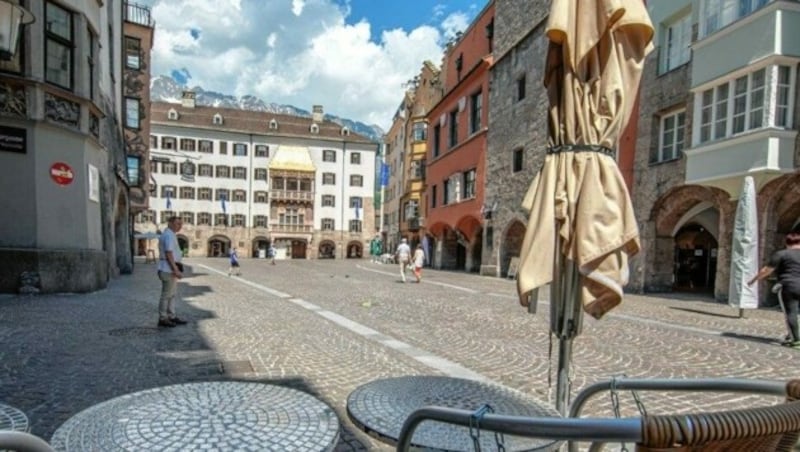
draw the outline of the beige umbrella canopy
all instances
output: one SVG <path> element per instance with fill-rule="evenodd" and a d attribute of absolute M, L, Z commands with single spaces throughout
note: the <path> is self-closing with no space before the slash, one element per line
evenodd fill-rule
<path fill-rule="evenodd" d="M 530 212 L 529 225 L 523 242 L 518 277 L 518 291 L 521 303 L 527 307 L 531 291 L 551 282 L 551 331 L 562 340 L 569 340 L 567 350 L 560 351 L 560 361 L 571 353 L 571 341 L 580 331 L 580 307 L 597 319 L 622 302 L 622 289 L 628 278 L 627 258 L 639 251 L 639 235 L 629 195 L 614 158 L 620 135 L 628 121 L 635 101 L 645 57 L 652 49 L 653 28 L 642 0 L 553 0 L 546 33 L 550 41 L 546 64 L 544 81 L 549 97 L 549 142 L 544 164 L 528 190 L 522 205 Z"/>

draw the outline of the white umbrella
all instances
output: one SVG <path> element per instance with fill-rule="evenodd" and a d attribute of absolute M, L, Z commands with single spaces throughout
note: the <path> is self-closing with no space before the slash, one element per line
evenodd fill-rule
<path fill-rule="evenodd" d="M 635 101 L 645 57 L 652 48 L 653 28 L 642 0 L 553 0 L 546 30 L 550 43 L 545 70 L 545 83 L 549 99 L 549 147 L 543 167 L 532 183 L 523 203 L 530 217 L 521 252 L 518 282 L 519 302 L 528 307 L 530 292 L 551 282 L 551 332 L 559 338 L 559 363 L 556 400 L 556 407 L 563 415 L 567 409 L 569 364 L 571 357 L 572 341 L 581 330 L 581 308 L 598 319 L 621 302 L 622 290 L 628 279 L 627 258 L 639 251 L 639 234 L 627 188 L 614 159 L 620 136 L 629 119 Z"/>
<path fill-rule="evenodd" d="M 743 317 L 744 309 L 757 309 L 759 304 L 757 285 L 750 286 L 747 281 L 758 272 L 758 223 L 755 185 L 752 177 L 747 175 L 744 179 L 741 193 L 738 201 L 734 224 L 731 253 L 731 264 L 728 305 L 739 309 L 739 316 Z"/>

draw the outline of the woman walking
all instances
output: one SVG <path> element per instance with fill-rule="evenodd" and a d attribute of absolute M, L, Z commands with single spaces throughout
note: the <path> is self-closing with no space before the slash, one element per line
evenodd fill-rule
<path fill-rule="evenodd" d="M 788 233 L 785 240 L 786 248 L 774 253 L 767 264 L 759 270 L 758 274 L 749 281 L 750 285 L 771 275 L 773 272 L 777 274 L 778 282 L 781 286 L 781 296 L 784 304 L 786 320 L 790 333 L 781 345 L 793 347 L 800 347 L 800 334 L 798 334 L 798 322 L 797 318 L 800 307 L 800 230 Z"/>
<path fill-rule="evenodd" d="M 418 244 L 415 250 L 413 257 L 413 261 L 414 269 L 413 271 L 417 281 L 417 283 L 421 283 L 422 270 L 425 260 L 425 254 L 422 245 Z"/>

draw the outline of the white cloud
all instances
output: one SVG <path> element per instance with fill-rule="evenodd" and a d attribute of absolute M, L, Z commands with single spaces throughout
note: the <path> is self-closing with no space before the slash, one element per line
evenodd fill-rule
<path fill-rule="evenodd" d="M 450 13 L 438 28 L 425 24 L 409 31 L 399 29 L 384 31 L 378 43 L 370 40 L 371 25 L 367 22 L 346 23 L 349 4 L 338 5 L 331 0 L 149 0 L 156 24 L 152 63 L 154 75 L 169 74 L 173 69 L 186 68 L 192 77 L 187 84 L 223 93 L 239 95 L 253 94 L 268 102 L 289 104 L 308 110 L 315 104 L 322 104 L 326 112 L 388 128 L 393 115 L 403 96 L 403 83 L 418 74 L 423 62 L 429 59 L 437 65 L 441 62 L 441 46 L 445 38 L 468 25 L 466 14 Z"/>

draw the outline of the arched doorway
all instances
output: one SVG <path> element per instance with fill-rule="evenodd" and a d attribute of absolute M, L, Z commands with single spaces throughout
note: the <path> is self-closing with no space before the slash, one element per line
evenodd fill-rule
<path fill-rule="evenodd" d="M 356 241 L 352 241 L 348 243 L 346 257 L 349 259 L 362 258 L 363 254 L 363 246 L 360 242 Z"/>
<path fill-rule="evenodd" d="M 336 255 L 336 246 L 334 242 L 330 240 L 324 240 L 319 244 L 318 253 L 318 259 L 335 259 Z"/>
<path fill-rule="evenodd" d="M 482 259 L 483 237 L 483 227 L 477 229 L 477 231 L 471 243 L 471 257 L 470 268 L 467 269 L 468 271 L 478 273 L 480 269 Z"/>
<path fill-rule="evenodd" d="M 270 242 L 267 238 L 262 236 L 258 236 L 252 240 L 252 247 L 251 256 L 254 258 L 266 258 L 269 247 Z"/>
<path fill-rule="evenodd" d="M 179 245 L 179 247 L 182 252 L 182 256 L 187 256 L 189 252 L 189 241 L 187 237 L 185 235 L 179 234 L 177 237 Z"/>
<path fill-rule="evenodd" d="M 500 263 L 500 272 L 502 276 L 506 276 L 508 273 L 508 269 L 512 258 L 520 256 L 522 244 L 526 232 L 526 228 L 522 222 L 516 220 L 507 228 L 502 241 Z"/>
<path fill-rule="evenodd" d="M 674 290 L 678 291 L 703 292 L 713 292 L 717 265 L 717 254 L 718 246 L 717 241 L 711 233 L 704 227 L 697 223 L 690 223 L 683 226 L 677 233 L 675 237 Z"/>
<path fill-rule="evenodd" d="M 225 236 L 221 235 L 216 235 L 209 238 L 208 242 L 208 246 L 207 257 L 227 257 L 229 252 L 230 244 L 230 239 Z"/>

